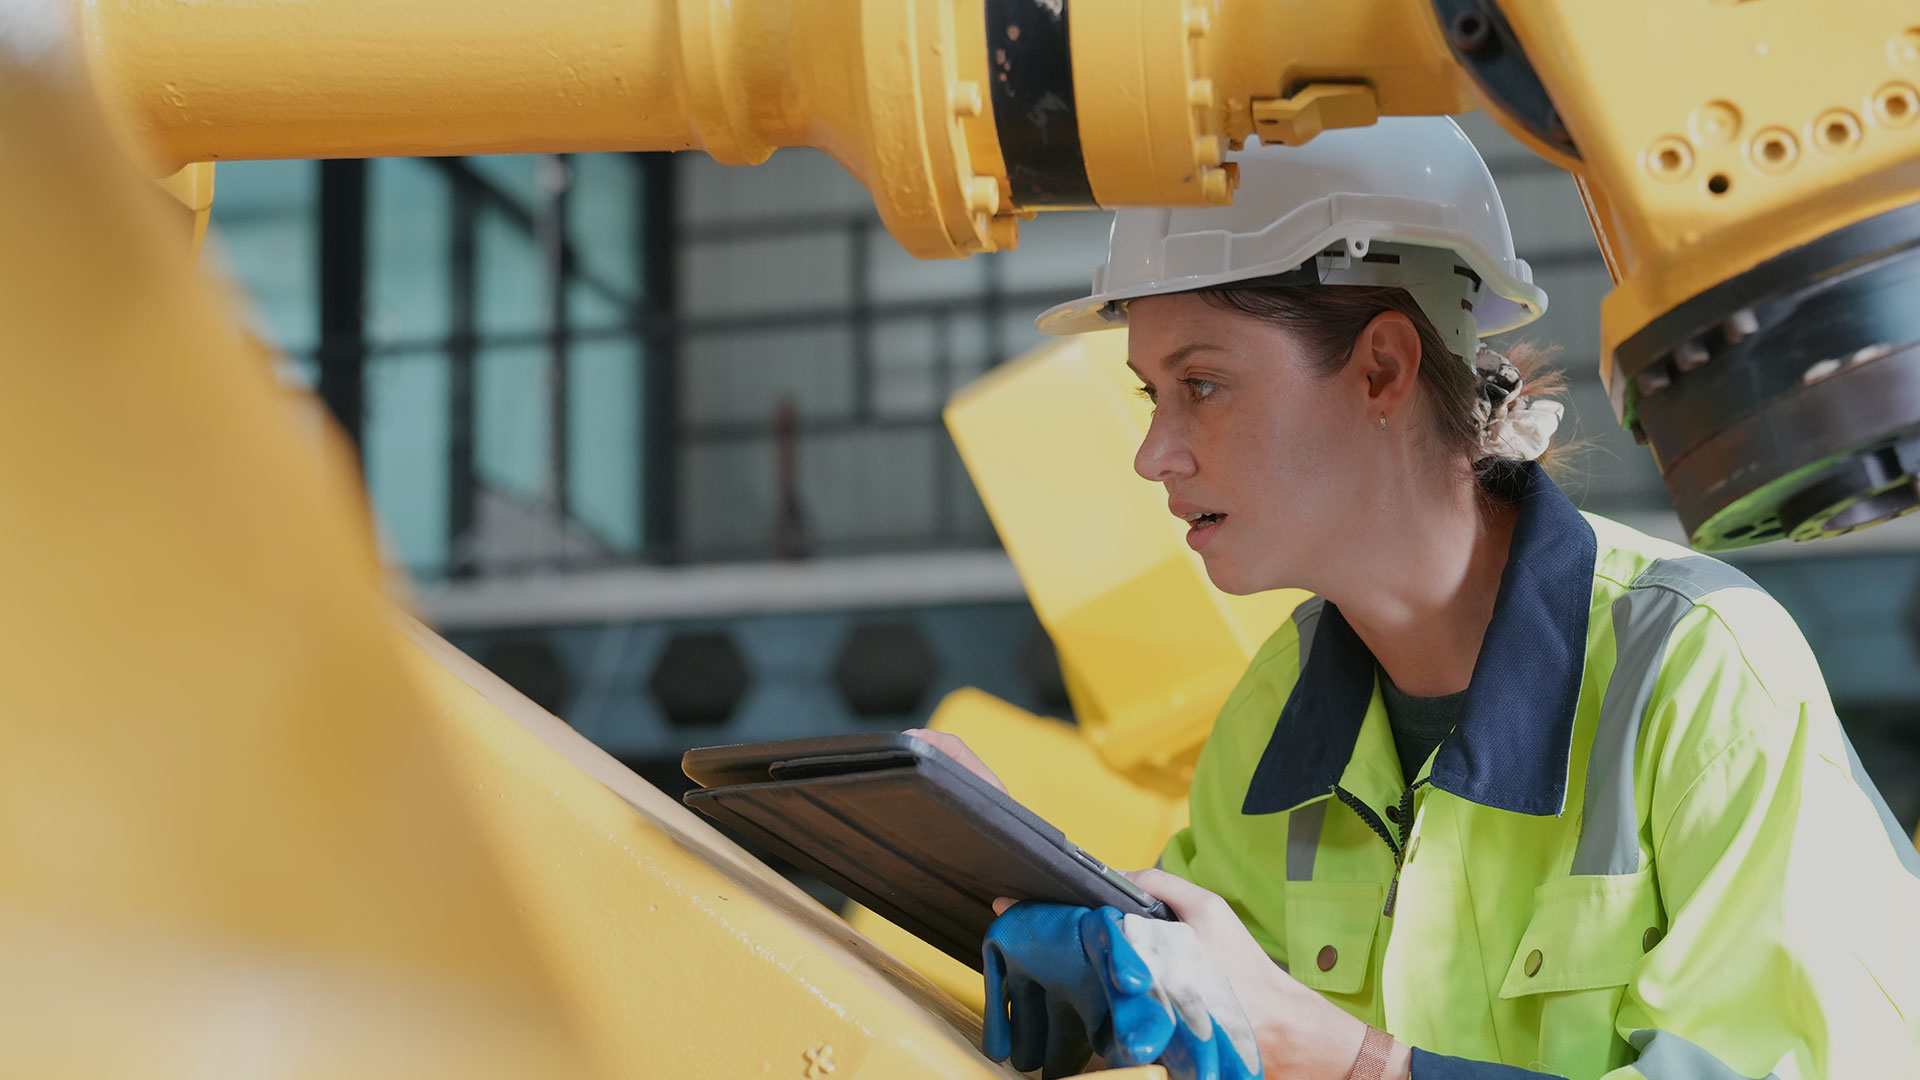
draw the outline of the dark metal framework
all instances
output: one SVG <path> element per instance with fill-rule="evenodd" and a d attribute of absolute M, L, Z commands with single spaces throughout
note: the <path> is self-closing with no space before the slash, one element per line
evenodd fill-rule
<path fill-rule="evenodd" d="M 365 369 L 367 350 L 363 311 L 366 279 L 367 197 L 366 162 L 359 160 L 329 160 L 320 162 L 318 226 L 318 394 L 356 447 L 361 444 L 365 409 Z"/>

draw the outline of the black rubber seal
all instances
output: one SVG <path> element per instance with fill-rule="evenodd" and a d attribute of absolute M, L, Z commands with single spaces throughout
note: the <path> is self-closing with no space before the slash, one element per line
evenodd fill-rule
<path fill-rule="evenodd" d="M 985 11 L 990 94 L 1001 153 L 1008 172 L 1013 202 L 1018 206 L 1063 209 L 1096 207 L 1085 167 L 1074 95 L 1069 27 L 1069 0 L 986 0 Z"/>

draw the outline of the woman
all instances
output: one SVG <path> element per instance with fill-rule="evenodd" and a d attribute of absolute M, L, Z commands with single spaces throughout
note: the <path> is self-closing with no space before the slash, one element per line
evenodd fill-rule
<path fill-rule="evenodd" d="M 1525 323 L 1543 309 L 1483 163 L 1450 120 L 1409 118 L 1239 155 L 1240 193 L 1227 209 L 1121 212 L 1092 296 L 1041 316 L 1049 333 L 1128 324 L 1130 364 L 1156 408 L 1134 466 L 1166 490 L 1214 584 L 1233 594 L 1296 586 L 1316 594 L 1266 643 L 1223 708 L 1191 785 L 1191 824 L 1136 881 L 1173 907 L 1186 928 L 1043 904 L 1014 905 L 989 935 L 989 1053 L 1058 1074 L 1084 1063 L 1088 1040 L 1114 1064 L 1158 1057 L 1185 1076 L 1258 1072 L 1277 1077 L 1598 1077 L 1920 1076 L 1920 863 L 1843 737 L 1814 659 L 1785 611 L 1733 568 L 1575 509 L 1538 465 L 1561 413 L 1532 357 L 1483 352 L 1477 338 Z"/>

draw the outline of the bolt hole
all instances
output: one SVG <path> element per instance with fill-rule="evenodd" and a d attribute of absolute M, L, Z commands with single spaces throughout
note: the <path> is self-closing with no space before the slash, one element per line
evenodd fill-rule
<path fill-rule="evenodd" d="M 1709 178 L 1707 185 L 1708 191 L 1714 195 L 1723 195 L 1731 189 L 1731 180 L 1725 173 L 1718 173 Z"/>
<path fill-rule="evenodd" d="M 1873 108 L 1879 120 L 1887 126 L 1897 128 L 1904 127 L 1920 117 L 1920 94 L 1910 85 L 1903 83 L 1893 83 L 1883 87 L 1874 95 Z"/>
<path fill-rule="evenodd" d="M 1776 164 L 1785 160 L 1788 152 L 1783 142 L 1776 139 L 1769 139 L 1762 145 L 1762 156 L 1766 161 Z"/>
<path fill-rule="evenodd" d="M 1492 24 L 1480 11 L 1461 11 L 1452 21 L 1449 27 L 1451 42 L 1460 51 L 1476 54 L 1488 49 L 1493 40 Z"/>
<path fill-rule="evenodd" d="M 1669 147 L 1662 150 L 1658 157 L 1658 164 L 1662 171 L 1675 171 L 1680 167 L 1682 160 L 1681 156 L 1676 149 Z"/>
<path fill-rule="evenodd" d="M 1848 141 L 1850 133 L 1849 129 L 1844 123 L 1835 122 L 1829 124 L 1826 129 L 1827 138 L 1830 144 L 1840 145 Z"/>

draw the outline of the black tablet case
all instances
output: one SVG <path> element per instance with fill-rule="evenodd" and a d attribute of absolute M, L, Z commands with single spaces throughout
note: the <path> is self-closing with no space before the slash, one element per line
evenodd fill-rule
<path fill-rule="evenodd" d="M 1058 830 L 954 762 L 916 740 L 891 735 L 842 737 L 689 752 L 682 766 L 693 780 L 723 784 L 685 794 L 684 801 L 976 970 L 982 967 L 982 941 L 994 914 L 991 901 L 1001 896 L 1092 906 L 1111 905 L 1124 912 L 1166 919 L 1170 913 L 1156 901 L 1144 906 L 1101 875 L 1107 868 L 1066 840 Z M 758 751 L 758 775 L 796 777 L 738 784 L 756 769 L 739 761 L 744 751 Z"/>

